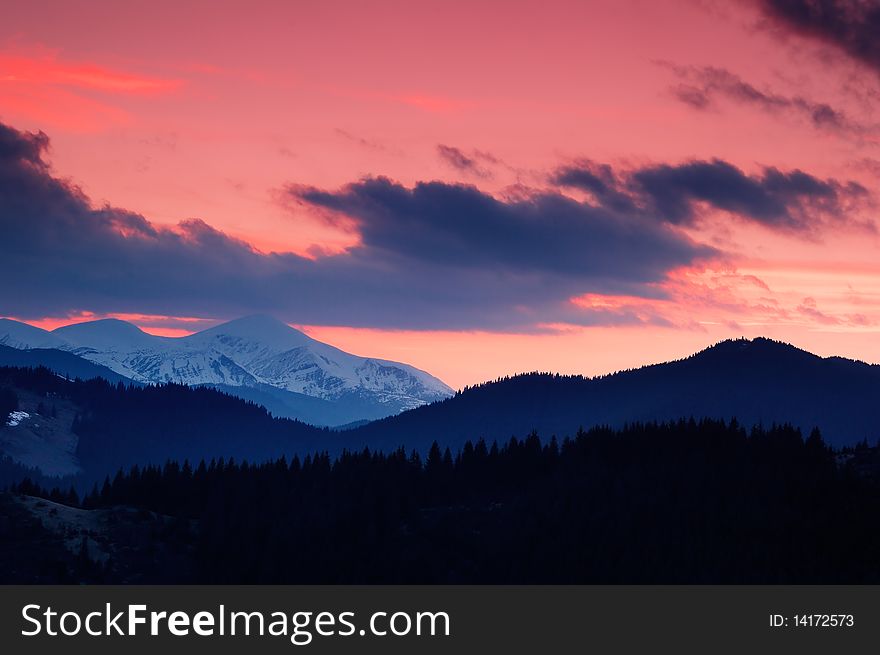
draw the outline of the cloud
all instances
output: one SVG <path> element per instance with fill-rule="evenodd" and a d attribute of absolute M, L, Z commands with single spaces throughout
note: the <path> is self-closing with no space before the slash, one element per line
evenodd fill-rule
<path fill-rule="evenodd" d="M 846 197 L 867 194 L 866 189 L 854 182 L 842 184 L 834 180 L 822 180 L 798 169 L 786 172 L 773 167 L 765 168 L 762 174 L 749 176 L 729 163 L 719 160 L 691 162 L 675 166 L 665 164 L 639 170 L 633 174 L 633 179 L 645 193 L 658 213 L 673 223 L 693 223 L 699 214 L 695 203 L 699 201 L 769 227 L 793 230 L 807 230 L 826 217 L 838 222 L 846 222 L 844 207 Z"/>
<path fill-rule="evenodd" d="M 820 179 L 798 169 L 785 172 L 773 167 L 766 167 L 760 175 L 749 175 L 724 160 L 714 159 L 708 161 L 696 160 L 674 165 L 664 164 L 615 171 L 611 167 L 586 160 L 559 169 L 551 179 L 557 184 L 580 189 L 590 194 L 597 205 L 649 219 L 679 225 L 693 225 L 703 217 L 703 207 L 730 212 L 744 220 L 757 223 L 773 229 L 795 232 L 813 232 L 825 223 L 865 225 L 850 217 L 850 210 L 868 199 L 868 190 L 854 181 L 844 183 L 831 179 Z"/>
<path fill-rule="evenodd" d="M 0 123 L 0 165 L 4 165 L 0 171 L 6 172 L 7 166 L 10 170 L 15 167 L 28 165 L 42 171 L 47 171 L 41 157 L 43 153 L 49 147 L 49 138 L 44 132 L 32 133 L 23 133 L 7 127 Z"/>
<path fill-rule="evenodd" d="M 880 32 L 880 6 L 876 2 L 863 0 L 758 0 L 758 5 L 766 17 L 777 27 L 800 36 L 813 39 L 841 51 L 853 59 L 880 73 L 880 41 L 877 37 Z"/>
<path fill-rule="evenodd" d="M 682 81 L 671 88 L 673 95 L 682 102 L 698 110 L 706 110 L 716 105 L 720 97 L 740 104 L 754 106 L 770 113 L 796 115 L 805 119 L 816 129 L 859 137 L 863 137 L 877 130 L 877 126 L 862 124 L 826 103 L 818 102 L 799 96 L 787 96 L 759 89 L 728 70 L 711 67 L 696 68 L 679 66 L 665 62 L 658 62 L 670 70 Z"/>
<path fill-rule="evenodd" d="M 552 177 L 553 182 L 561 186 L 579 189 L 588 193 L 601 205 L 623 213 L 636 213 L 640 210 L 630 192 L 611 166 L 607 164 L 601 164 L 584 159 L 575 164 L 559 168 Z"/>
<path fill-rule="evenodd" d="M 0 104 L 6 116 L 24 117 L 68 131 L 85 132 L 105 130 L 111 127 L 128 123 L 131 119 L 130 113 L 118 104 L 118 98 L 128 96 L 151 97 L 173 93 L 183 86 L 183 80 L 143 75 L 126 71 L 110 69 L 85 62 L 62 61 L 53 53 L 43 53 L 37 56 L 5 52 L 0 52 Z"/>
<path fill-rule="evenodd" d="M 457 170 L 476 177 L 484 179 L 493 177 L 491 170 L 480 163 L 480 161 L 492 164 L 498 163 L 498 160 L 491 155 L 480 151 L 474 151 L 473 155 L 468 155 L 458 148 L 441 144 L 437 144 L 437 150 L 438 156 L 446 163 Z"/>
<path fill-rule="evenodd" d="M 0 68 L 4 73 L 2 80 L 7 83 L 62 86 L 111 94 L 132 95 L 153 95 L 173 92 L 180 88 L 184 82 L 178 79 L 171 79 L 142 75 L 119 70 L 114 70 L 89 63 L 60 61 L 56 56 L 49 54 L 37 57 L 0 53 Z"/>
<path fill-rule="evenodd" d="M 338 136 L 346 140 L 356 144 L 368 150 L 381 151 L 385 151 L 387 148 L 381 143 L 358 136 L 340 128 L 335 128 L 334 133 Z"/>
<path fill-rule="evenodd" d="M 384 178 L 369 178 L 332 191 L 292 185 L 286 193 L 301 208 L 347 217 L 361 234 L 360 244 L 344 253 L 310 259 L 290 253 L 263 253 L 195 218 L 183 221 L 173 228 L 156 226 L 139 214 L 110 206 L 94 207 L 83 191 L 54 175 L 44 158 L 49 139 L 43 134 L 22 133 L 0 124 L 0 278 L 0 314 L 30 318 L 82 312 L 225 318 L 252 312 L 267 312 L 298 324 L 420 329 L 476 329 L 528 331 L 558 320 L 573 320 L 571 298 L 588 292 L 657 296 L 657 286 L 671 271 L 719 256 L 716 250 L 696 243 L 671 227 L 574 200 L 555 192 L 544 192 L 505 202 L 470 186 L 425 182 L 410 188 Z"/>
<path fill-rule="evenodd" d="M 579 202 L 557 193 L 537 193 L 522 199 L 501 201 L 471 186 L 422 181 L 410 189 L 385 178 L 369 178 L 331 192 L 309 187 L 290 187 L 289 192 L 300 201 L 335 212 L 355 221 L 365 250 L 407 260 L 464 270 L 483 270 L 512 275 L 556 275 L 586 281 L 610 280 L 616 283 L 639 284 L 659 280 L 667 270 L 713 253 L 686 240 L 679 234 L 660 225 L 643 222 Z"/>
<path fill-rule="evenodd" d="M 797 306 L 796 310 L 801 314 L 809 318 L 818 323 L 826 325 L 835 325 L 840 323 L 840 320 L 823 312 L 818 309 L 815 299 L 811 297 L 805 297 L 801 303 Z"/>

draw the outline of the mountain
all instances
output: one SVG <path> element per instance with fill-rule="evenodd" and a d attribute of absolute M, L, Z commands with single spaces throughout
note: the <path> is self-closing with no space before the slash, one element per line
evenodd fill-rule
<path fill-rule="evenodd" d="M 0 317 L 0 345 L 21 349 L 38 348 L 60 348 L 66 344 L 63 340 L 50 332 L 24 323 Z"/>
<path fill-rule="evenodd" d="M 174 384 L 152 385 L 114 385 L 102 379 L 68 380 L 44 368 L 0 367 L 0 391 L 13 393 L 16 421 L 0 420 L 0 463 L 8 456 L 21 470 L 5 470 L 0 464 L 0 488 L 30 472 L 26 470 L 35 467 L 44 475 L 76 475 L 77 482 L 88 486 L 121 469 L 144 465 L 187 460 L 196 466 L 201 460 L 219 459 L 260 462 L 279 457 L 336 449 L 333 430 L 314 427 L 295 420 L 273 417 L 263 407 L 209 388 Z"/>
<path fill-rule="evenodd" d="M 736 419 L 746 426 L 789 422 L 806 432 L 818 426 L 826 440 L 835 445 L 852 445 L 866 438 L 872 442 L 880 436 L 880 366 L 836 357 L 823 358 L 787 344 L 761 338 L 724 341 L 685 359 L 594 378 L 534 373 L 516 376 L 468 389 L 453 398 L 344 432 L 348 447 L 394 448 L 402 444 L 425 451 L 434 440 L 455 449 L 469 439 L 505 442 L 513 435 L 523 436 L 535 429 L 543 438 L 573 436 L 581 426 L 607 425 L 618 428 L 627 423 L 676 420 L 682 417 Z"/>
<path fill-rule="evenodd" d="M 70 353 L 110 370 L 120 376 L 141 383 L 173 382 L 193 386 L 210 386 L 268 406 L 276 415 L 300 419 L 319 425 L 339 425 L 383 417 L 451 396 L 452 390 L 440 380 L 407 364 L 353 355 L 316 340 L 277 320 L 266 316 L 251 316 L 232 321 L 185 337 L 175 338 L 150 335 L 131 324 L 117 319 L 105 319 L 66 326 L 50 332 L 8 319 L 0 319 L 0 344 L 20 349 L 50 348 Z"/>
<path fill-rule="evenodd" d="M 91 379 L 100 377 L 114 383 L 120 382 L 133 383 L 130 379 L 115 372 L 104 366 L 99 365 L 66 351 L 50 348 L 21 349 L 0 345 L 0 366 L 32 368 L 43 366 L 67 378 Z"/>
<path fill-rule="evenodd" d="M 50 373 L 16 368 L 0 369 L 0 387 L 10 387 L 18 396 L 20 410 L 30 415 L 15 426 L 0 426 L 0 454 L 7 453 L 23 466 L 38 466 L 43 472 L 80 469 L 91 475 L 102 475 L 130 465 L 188 459 L 192 462 L 219 456 L 260 462 L 276 456 L 327 451 L 332 457 L 344 451 L 414 449 L 426 454 L 434 441 L 455 451 L 468 440 L 506 443 L 512 436 L 524 437 L 534 430 L 543 438 L 574 436 L 579 428 L 606 425 L 617 428 L 633 422 L 674 421 L 684 418 L 736 419 L 744 426 L 790 423 L 807 433 L 816 425 L 833 446 L 851 445 L 880 436 L 880 366 L 833 357 L 824 359 L 786 344 L 765 339 L 725 341 L 685 359 L 595 378 L 530 373 L 466 389 L 451 398 L 364 425 L 353 424 L 340 431 L 320 430 L 296 421 L 273 418 L 261 407 L 210 388 L 175 385 L 124 387 L 100 381 L 70 382 Z M 252 392 L 261 399 L 296 397 L 315 403 L 332 402 L 271 387 L 231 387 L 243 395 Z M 201 337 L 210 340 L 232 337 L 227 330 Z M 239 360 L 254 369 L 253 363 L 244 356 Z M 265 347 L 284 348 L 289 344 L 269 344 Z"/>

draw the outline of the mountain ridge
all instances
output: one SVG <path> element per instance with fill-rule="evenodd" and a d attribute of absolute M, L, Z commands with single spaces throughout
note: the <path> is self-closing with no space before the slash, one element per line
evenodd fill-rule
<path fill-rule="evenodd" d="M 818 426 L 831 444 L 845 445 L 880 436 L 880 410 L 875 409 L 880 392 L 880 365 L 833 356 L 824 358 L 787 343 L 761 337 L 723 340 L 685 358 L 593 377 L 534 372 L 505 377 L 463 389 L 452 398 L 395 416 L 381 419 L 346 433 L 352 440 L 348 447 L 395 448 L 410 435 L 419 435 L 419 449 L 435 440 L 454 449 L 470 439 L 504 442 L 512 436 L 523 436 L 534 429 L 544 438 L 572 436 L 580 429 L 597 425 L 622 426 L 628 423 L 676 420 L 689 417 L 739 420 L 744 425 L 790 423 L 806 432 Z"/>
<path fill-rule="evenodd" d="M 20 349 L 44 347 L 70 352 L 138 383 L 174 382 L 194 386 L 221 386 L 227 391 L 248 388 L 247 397 L 252 399 L 256 390 L 270 388 L 327 401 L 327 407 L 313 404 L 307 418 L 315 424 L 332 425 L 379 418 L 450 396 L 453 391 L 439 379 L 408 364 L 354 355 L 314 339 L 278 320 L 264 315 L 253 315 L 230 321 L 184 337 L 165 337 L 148 334 L 133 324 L 117 319 L 104 319 L 68 325 L 49 331 L 8 319 L 0 323 L 0 344 Z M 284 416 L 302 419 L 295 408 L 304 404 L 292 396 L 273 407 Z"/>
<path fill-rule="evenodd" d="M 84 438 L 77 450 L 92 475 L 147 461 L 158 462 L 185 456 L 194 461 L 211 456 L 233 456 L 258 462 L 279 455 L 372 451 L 397 452 L 400 447 L 426 455 L 434 442 L 454 452 L 468 442 L 507 443 L 512 436 L 522 439 L 534 431 L 542 439 L 574 437 L 582 429 L 604 426 L 614 429 L 631 424 L 673 423 L 691 418 L 727 421 L 734 419 L 742 426 L 790 424 L 806 435 L 816 426 L 833 447 L 852 446 L 865 440 L 875 441 L 880 433 L 880 366 L 838 357 L 820 357 L 791 345 L 766 339 L 722 341 L 686 358 L 592 378 L 545 373 L 526 373 L 467 388 L 444 400 L 365 424 L 353 421 L 343 430 L 325 430 L 280 418 L 274 403 L 287 403 L 284 390 L 248 386 L 235 404 L 222 398 L 231 390 L 216 384 L 211 389 L 172 384 L 136 387 L 95 382 L 66 382 L 61 375 L 18 368 L 5 369 L 9 379 L 37 380 L 31 391 L 53 389 L 78 398 L 78 414 L 88 418 L 70 431 Z M 297 402 L 313 412 L 329 401 L 300 395 Z M 11 353 L 29 357 L 40 351 L 20 351 L 0 346 L 0 356 Z M 0 432 L 19 431 L 20 427 L 0 427 Z M 36 400 L 23 409 L 33 415 Z M 72 353 L 46 350 L 73 358 Z M 128 436 L 118 439 L 121 429 Z"/>

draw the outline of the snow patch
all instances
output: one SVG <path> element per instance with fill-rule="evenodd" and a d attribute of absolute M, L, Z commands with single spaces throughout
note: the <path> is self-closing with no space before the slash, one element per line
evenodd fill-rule
<path fill-rule="evenodd" d="M 30 414 L 26 412 L 22 411 L 12 411 L 9 415 L 6 425 L 10 427 L 14 427 L 19 425 L 21 421 L 25 419 L 30 418 Z"/>

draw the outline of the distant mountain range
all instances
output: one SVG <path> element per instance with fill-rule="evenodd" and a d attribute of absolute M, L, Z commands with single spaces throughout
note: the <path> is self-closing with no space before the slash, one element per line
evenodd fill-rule
<path fill-rule="evenodd" d="M 407 364 L 352 355 L 315 339 L 269 316 L 252 316 L 234 320 L 186 337 L 175 338 L 150 335 L 124 320 L 108 319 L 75 324 L 49 331 L 9 319 L 0 319 L 0 345 L 8 347 L 0 352 L 0 365 L 43 365 L 63 375 L 129 380 L 139 383 L 174 383 L 212 387 L 263 405 L 277 416 L 294 418 L 316 425 L 336 426 L 388 416 L 451 396 L 453 391 L 439 379 Z M 78 363 L 71 356 L 85 360 Z"/>
<path fill-rule="evenodd" d="M 836 357 L 822 358 L 784 343 L 764 339 L 724 341 L 685 359 L 594 378 L 534 373 L 507 378 L 467 389 L 451 397 L 342 431 L 327 430 L 269 416 L 263 409 L 204 387 L 228 388 L 239 395 L 269 393 L 254 372 L 273 382 L 290 379 L 292 388 L 325 394 L 325 398 L 298 394 L 312 402 L 325 402 L 357 392 L 356 381 L 373 382 L 362 372 L 380 364 L 374 362 L 346 369 L 334 378 L 343 391 L 334 390 L 327 369 L 334 364 L 310 365 L 307 374 L 289 363 L 297 352 L 304 358 L 320 358 L 319 352 L 330 352 L 338 362 L 341 352 L 316 342 L 304 342 L 308 352 L 283 350 L 293 341 L 272 341 L 268 335 L 258 338 L 237 321 L 193 336 L 191 352 L 178 344 L 159 358 L 146 344 L 154 343 L 149 335 L 133 335 L 142 345 L 133 350 L 130 341 L 120 340 L 76 346 L 75 352 L 84 352 L 109 364 L 107 368 L 85 361 L 99 373 L 111 370 L 168 371 L 139 376 L 144 380 L 191 373 L 196 387 L 167 386 L 120 389 L 84 382 L 66 382 L 57 375 L 8 368 L 0 386 L 9 385 L 19 396 L 19 408 L 30 415 L 13 426 L 0 426 L 0 450 L 22 464 L 50 470 L 41 464 L 57 443 L 62 449 L 52 459 L 56 471 L 82 470 L 94 477 L 134 464 L 230 456 L 259 462 L 275 456 L 364 449 L 391 451 L 402 446 L 426 454 L 434 441 L 454 452 L 469 440 L 504 441 L 536 431 L 541 438 L 574 436 L 580 427 L 709 418 L 735 420 L 745 427 L 789 423 L 806 433 L 818 426 L 827 442 L 835 446 L 853 445 L 865 439 L 874 444 L 880 433 L 880 366 Z M 76 357 L 64 350 L 0 348 L 0 365 L 14 355 L 13 366 L 33 365 L 32 358 L 56 357 L 55 371 L 74 370 L 64 356 Z M 418 381 L 433 378 L 408 375 L 408 366 L 382 391 L 401 403 L 409 398 L 402 389 L 424 389 Z M 214 367 L 197 357 L 194 364 L 183 358 L 188 353 L 213 353 Z M 53 338 L 65 337 L 65 347 L 73 347 L 67 330 L 50 333 Z M 235 381 L 241 386 L 210 384 L 219 379 Z M 232 378 L 230 371 L 245 371 L 249 377 Z M 243 325 L 265 323 L 264 319 L 248 319 Z M 294 394 L 278 386 L 271 393 Z M 291 339 L 308 339 L 295 331 Z"/>

